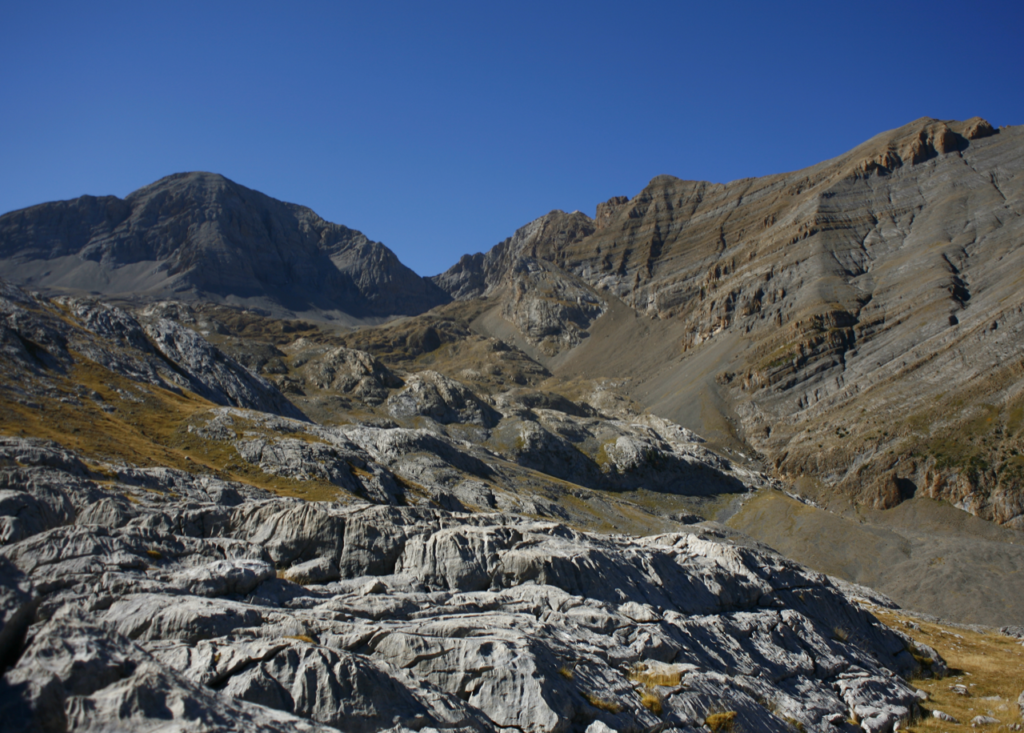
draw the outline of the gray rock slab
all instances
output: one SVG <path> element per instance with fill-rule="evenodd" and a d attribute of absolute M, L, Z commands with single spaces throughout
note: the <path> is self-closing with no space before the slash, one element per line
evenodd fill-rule
<path fill-rule="evenodd" d="M 329 558 L 317 558 L 290 567 L 284 574 L 284 578 L 291 582 L 304 585 L 309 584 L 330 582 L 340 578 L 340 572 L 334 561 Z"/>

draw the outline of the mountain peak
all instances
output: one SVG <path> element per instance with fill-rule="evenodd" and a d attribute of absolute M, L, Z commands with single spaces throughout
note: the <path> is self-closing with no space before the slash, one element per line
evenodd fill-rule
<path fill-rule="evenodd" d="M 83 196 L 72 201 L 54 202 L 0 216 L 0 264 L 6 277 L 16 283 L 51 289 L 89 291 L 147 299 L 184 298 L 258 305 L 280 314 L 317 312 L 359 318 L 419 313 L 449 299 L 442 291 L 401 264 L 391 251 L 354 230 L 325 221 L 308 208 L 282 202 L 241 185 L 217 173 L 198 171 L 172 174 L 135 191 L 124 198 Z"/>

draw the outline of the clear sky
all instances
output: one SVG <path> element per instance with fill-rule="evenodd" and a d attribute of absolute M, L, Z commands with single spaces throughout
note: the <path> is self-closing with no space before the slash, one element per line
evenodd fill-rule
<path fill-rule="evenodd" d="M 797 169 L 840 154 L 873 135 L 923 116 L 961 120 L 978 114 L 997 126 L 1024 124 L 1024 2 L 991 2 L 621 2 L 227 2 L 61 2 L 4 0 L 0 37 L 0 212 L 87 193 L 123 195 L 170 173 L 206 169 L 283 200 L 299 203 L 388 245 L 407 265 L 426 276 L 444 270 L 465 253 L 487 250 L 529 221 L 555 208 L 593 213 L 596 204 L 615 195 L 633 196 L 658 173 L 719 182 Z"/>

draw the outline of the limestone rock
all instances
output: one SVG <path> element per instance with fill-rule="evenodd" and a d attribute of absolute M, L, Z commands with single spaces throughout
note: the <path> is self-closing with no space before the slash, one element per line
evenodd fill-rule
<path fill-rule="evenodd" d="M 998 131 L 992 127 L 990 123 L 979 117 L 975 117 L 966 121 L 963 135 L 967 140 L 972 140 L 990 136 L 996 134 Z"/>
<path fill-rule="evenodd" d="M 261 560 L 242 559 L 216 561 L 208 564 L 193 567 L 176 575 L 172 581 L 186 588 L 191 594 L 204 596 L 239 595 L 247 594 L 268 579 L 275 577 L 275 570 L 272 564 Z"/>
<path fill-rule="evenodd" d="M 985 715 L 978 715 L 971 719 L 971 727 L 974 728 L 999 724 L 1001 721 L 991 716 Z"/>
<path fill-rule="evenodd" d="M 505 285 L 510 276 L 510 272 L 522 258 L 545 259 L 555 255 L 568 244 L 580 241 L 595 230 L 593 221 L 579 212 L 568 214 L 556 210 L 517 230 L 513 236 L 498 244 L 485 254 L 464 255 L 454 267 L 431 279 L 453 297 L 459 299 L 466 299 L 490 294 Z"/>
<path fill-rule="evenodd" d="M 178 639 L 190 643 L 205 639 L 225 636 L 238 628 L 255 626 L 263 622 L 263 617 L 257 609 L 231 601 L 176 597 L 172 595 L 136 594 L 115 602 L 103 616 L 103 622 L 108 628 L 131 639 L 147 640 L 162 639 Z"/>
<path fill-rule="evenodd" d="M 303 419 L 303 415 L 268 381 L 251 373 L 191 330 L 167 319 L 158 319 L 144 324 L 125 311 L 92 301 L 63 297 L 51 301 L 36 296 L 34 300 L 26 297 L 18 300 L 0 297 L 0 313 L 9 312 L 4 326 L 23 347 L 11 355 L 22 369 L 35 373 L 42 368 L 64 373 L 83 357 L 118 375 L 139 383 L 179 391 L 184 388 L 217 404 L 238 406 Z M 80 385 L 79 393 L 113 410 L 100 393 Z M 127 396 L 124 389 L 118 388 L 121 399 L 137 402 L 143 398 Z M 67 308 L 76 318 L 61 317 L 59 308 Z M 26 343 L 33 344 L 32 353 L 23 350 Z M 19 376 L 15 373 L 9 377 L 17 383 Z"/>
<path fill-rule="evenodd" d="M 404 382 L 371 355 L 366 352 L 339 347 L 312 359 L 302 366 L 301 372 L 307 384 L 321 390 L 329 389 L 345 393 L 350 393 L 369 405 L 377 405 L 387 399 L 390 389 L 401 387 Z"/>
<path fill-rule="evenodd" d="M 852 709 L 871 731 L 884 731 L 915 713 L 918 696 L 902 679 L 922 669 L 915 656 L 943 661 L 926 646 L 907 652 L 907 639 L 886 629 L 852 603 L 825 578 L 764 549 L 741 547 L 701 524 L 679 533 L 640 538 L 592 535 L 562 525 L 499 514 L 456 514 L 432 508 L 302 502 L 239 489 L 212 493 L 207 479 L 126 467 L 119 474 L 180 490 L 181 508 L 173 518 L 159 490 L 140 490 L 135 516 L 118 528 L 97 523 L 61 525 L 0 547 L 5 630 L 36 621 L 26 632 L 23 650 L 3 676 L 13 728 L 147 729 L 184 720 L 195 730 L 275 730 L 326 725 L 365 732 L 432 729 L 482 733 L 515 727 L 526 733 L 595 729 L 644 730 L 657 726 L 696 731 L 713 705 L 726 705 L 745 729 L 784 732 L 787 726 L 758 701 L 770 700 L 810 731 L 823 733 Z M 323 430 L 324 439 L 372 444 L 380 457 L 404 444 L 384 440 L 384 433 L 420 440 L 418 431 L 347 427 Z M 660 718 L 644 705 L 636 684 L 656 688 L 662 702 Z M 67 495 L 79 517 L 88 515 L 88 508 L 74 491 Z M 22 449 L 48 462 L 54 454 L 29 443 Z M 212 496 L 226 497 L 234 506 L 215 504 Z"/>
<path fill-rule="evenodd" d="M 500 415 L 462 384 L 433 371 L 424 371 L 409 377 L 404 388 L 389 398 L 387 402 L 388 413 L 394 418 L 407 418 L 415 416 L 429 417 L 441 423 L 450 423 L 454 422 L 478 424 L 484 427 L 491 427 L 499 421 Z"/>
<path fill-rule="evenodd" d="M 192 377 L 197 386 L 196 391 L 217 404 L 227 404 L 300 419 L 304 416 L 268 381 L 251 373 L 232 359 L 216 349 L 195 332 L 167 319 L 161 319 L 145 327 L 146 332 L 159 352 L 176 364 Z"/>
<path fill-rule="evenodd" d="M 15 565 L 5 558 L 0 557 L 0 665 L 5 665 L 13 656 L 24 632 L 30 623 L 35 606 L 36 599 L 32 591 L 31 583 Z"/>
<path fill-rule="evenodd" d="M 7 731 L 60 730 L 122 730 L 145 731 L 186 730 L 202 733 L 221 731 L 246 731 L 327 733 L 331 729 L 293 715 L 236 700 L 189 681 L 122 637 L 109 635 L 97 627 L 80 623 L 54 622 L 33 629 L 32 638 L 18 664 L 6 673 L 4 681 L 16 693 L 7 695 L 1 704 Z"/>
<path fill-rule="evenodd" d="M 330 558 L 317 558 L 291 566 L 283 575 L 286 580 L 303 585 L 328 582 L 336 580 L 340 577 L 340 570 Z"/>

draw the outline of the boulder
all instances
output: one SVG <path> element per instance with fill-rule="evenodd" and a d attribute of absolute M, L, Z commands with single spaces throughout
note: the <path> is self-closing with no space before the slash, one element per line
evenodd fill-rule
<path fill-rule="evenodd" d="M 970 725 L 973 728 L 982 727 L 990 725 L 996 725 L 1002 722 L 998 719 L 988 715 L 979 715 L 972 718 Z"/>
<path fill-rule="evenodd" d="M 283 578 L 294 583 L 303 585 L 324 583 L 336 580 L 341 576 L 339 570 L 333 559 L 326 558 L 318 558 L 294 565 L 284 572 Z"/>

